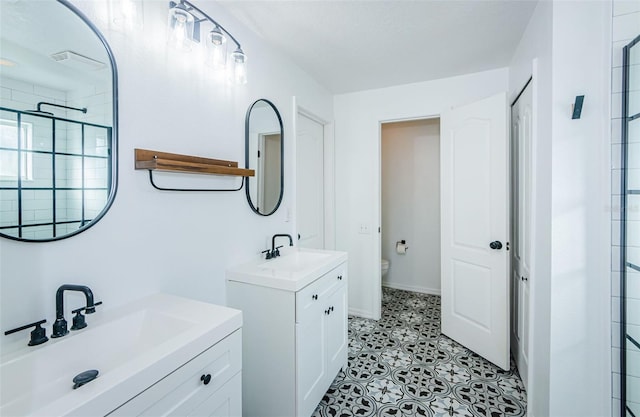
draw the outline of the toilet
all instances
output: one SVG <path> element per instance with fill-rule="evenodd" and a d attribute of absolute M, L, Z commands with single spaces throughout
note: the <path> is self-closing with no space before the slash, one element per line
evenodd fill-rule
<path fill-rule="evenodd" d="M 381 274 L 382 278 L 384 278 L 388 272 L 389 268 L 389 261 L 385 259 L 381 259 Z"/>

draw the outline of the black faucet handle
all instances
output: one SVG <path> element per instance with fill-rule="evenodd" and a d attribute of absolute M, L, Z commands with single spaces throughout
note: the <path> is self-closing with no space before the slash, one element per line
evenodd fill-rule
<path fill-rule="evenodd" d="M 91 306 L 87 307 L 87 306 L 72 310 L 72 314 L 76 314 L 81 312 L 84 310 L 86 310 L 86 314 L 90 314 L 95 313 L 95 307 L 101 305 L 102 303 L 102 301 L 100 301 L 95 303 Z"/>
<path fill-rule="evenodd" d="M 261 252 L 261 253 L 266 254 L 265 259 L 267 259 L 268 260 L 273 258 L 274 257 L 275 257 L 274 253 L 269 249 L 266 250 Z"/>
<path fill-rule="evenodd" d="M 46 334 L 46 330 L 40 326 L 45 323 L 46 323 L 46 319 L 44 319 L 39 321 L 3 332 L 6 335 L 12 334 L 35 326 L 34 330 L 30 334 L 30 340 L 28 344 L 29 346 L 33 346 L 38 345 L 44 343 L 49 340 Z"/>
<path fill-rule="evenodd" d="M 73 312 L 76 314 L 73 318 L 73 323 L 71 329 L 72 330 L 79 330 L 84 328 L 87 327 L 85 316 L 81 314 L 82 310 L 83 309 L 78 309 Z"/>
<path fill-rule="evenodd" d="M 280 256 L 280 252 L 279 249 L 284 247 L 284 245 L 283 245 L 276 247 L 274 250 L 273 257 L 277 257 Z"/>

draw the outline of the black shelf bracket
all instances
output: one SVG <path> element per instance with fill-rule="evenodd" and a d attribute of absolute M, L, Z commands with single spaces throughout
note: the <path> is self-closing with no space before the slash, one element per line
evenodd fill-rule
<path fill-rule="evenodd" d="M 149 174 L 149 179 L 152 186 L 156 189 L 162 191 L 187 192 L 232 192 L 239 191 L 244 187 L 245 177 L 240 177 L 242 178 L 240 186 L 238 188 L 224 189 L 189 189 L 169 188 L 161 187 L 157 185 L 154 181 L 153 176 L 153 170 L 148 170 Z"/>

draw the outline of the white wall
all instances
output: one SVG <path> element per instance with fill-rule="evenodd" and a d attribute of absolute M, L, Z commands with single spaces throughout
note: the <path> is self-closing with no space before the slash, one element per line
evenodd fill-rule
<path fill-rule="evenodd" d="M 498 92 L 507 90 L 508 72 L 506 68 L 444 79 L 340 95 L 334 98 L 336 150 L 336 249 L 349 251 L 349 304 L 351 312 L 362 316 L 376 318 L 380 316 L 380 265 L 381 249 L 377 228 L 380 224 L 380 123 L 384 122 L 437 116 L 446 108 L 471 102 L 490 96 Z M 367 224 L 372 234 L 359 234 L 361 224 Z"/>
<path fill-rule="evenodd" d="M 640 34 L 640 2 L 616 0 L 613 3 L 612 15 L 612 64 L 611 105 L 612 109 L 611 120 L 611 139 L 612 199 L 611 203 L 612 237 L 611 291 L 612 299 L 612 399 L 612 412 L 614 416 L 620 415 L 620 387 L 620 329 L 620 275 L 621 267 L 620 263 L 621 197 L 621 169 L 623 165 L 621 148 L 622 136 L 621 132 L 622 120 L 621 104 L 622 100 L 622 48 Z M 629 298 L 640 300 L 640 286 L 629 285 L 627 289 Z M 637 216 L 629 212 L 628 223 L 633 229 L 640 229 Z M 640 280 L 640 274 L 632 272 L 629 268 L 627 273 L 630 278 L 628 282 Z M 628 237 L 629 246 L 634 246 L 637 241 L 632 235 Z M 633 346 L 629 342 L 627 346 L 634 350 Z M 640 168 L 632 165 L 627 168 Z M 640 410 L 640 404 L 636 407 Z"/>
<path fill-rule="evenodd" d="M 255 257 L 269 245 L 273 233 L 294 233 L 294 223 L 285 221 L 286 208 L 291 206 L 294 194 L 291 181 L 285 181 L 284 200 L 280 210 L 270 217 L 255 216 L 246 202 L 244 191 L 231 193 L 188 193 L 160 192 L 150 186 L 147 171 L 134 171 L 134 147 L 241 161 L 244 165 L 244 117 L 248 106 L 257 98 L 268 98 L 281 110 L 285 131 L 285 178 L 292 177 L 292 98 L 295 94 L 299 104 L 331 121 L 333 112 L 331 95 L 306 74 L 276 52 L 212 1 L 200 1 L 199 6 L 222 23 L 240 40 L 247 55 L 249 83 L 241 87 L 230 87 L 212 78 L 203 63 L 193 55 L 176 56 L 166 48 L 166 30 L 167 2 L 144 1 L 144 30 L 133 33 L 108 32 L 100 21 L 108 1 L 73 1 L 101 26 L 114 52 L 119 75 L 119 187 L 113 207 L 98 224 L 78 236 L 52 243 L 23 243 L 0 238 L 0 329 L 7 329 L 46 317 L 51 324 L 55 315 L 54 295 L 57 287 L 64 283 L 84 283 L 92 288 L 97 299 L 104 301 L 103 309 L 112 308 L 149 293 L 162 291 L 217 303 L 225 303 L 225 268 Z M 185 186 L 200 185 L 201 180 L 185 174 L 175 174 L 156 179 L 161 185 L 169 181 Z M 27 343 L 28 333 L 1 337 L 2 349 L 9 349 L 9 345 Z M 80 296 L 69 294 L 66 304 L 69 308 L 83 305 Z M 237 179 L 212 179 L 218 185 L 236 185 Z"/>
<path fill-rule="evenodd" d="M 515 96 L 532 73 L 534 77 L 535 136 L 534 159 L 535 174 L 534 195 L 534 268 L 531 279 L 533 309 L 531 339 L 529 415 L 600 416 L 610 414 L 610 364 L 601 358 L 609 356 L 610 313 L 609 284 L 603 277 L 609 275 L 610 216 L 609 125 L 609 72 L 610 2 L 540 2 L 515 54 L 510 67 L 510 93 Z M 571 107 L 576 95 L 585 94 L 585 106 L 580 120 L 571 120 Z"/>
<path fill-rule="evenodd" d="M 440 295 L 440 124 L 438 118 L 382 124 L 381 160 L 382 188 L 382 219 L 381 248 L 382 258 L 390 260 L 390 269 L 382 284 L 394 288 Z M 405 239 L 410 249 L 404 254 L 397 254 L 395 242 Z"/>
<path fill-rule="evenodd" d="M 552 77 L 553 81 L 552 112 L 552 229 L 550 361 L 550 415 L 599 416 L 610 414 L 611 382 L 611 363 L 603 358 L 611 358 L 610 339 L 610 248 L 611 230 L 609 205 L 611 193 L 610 166 L 610 94 L 611 2 L 554 2 L 553 19 Z M 571 120 L 571 107 L 576 95 L 583 95 L 585 99 L 581 120 Z"/>

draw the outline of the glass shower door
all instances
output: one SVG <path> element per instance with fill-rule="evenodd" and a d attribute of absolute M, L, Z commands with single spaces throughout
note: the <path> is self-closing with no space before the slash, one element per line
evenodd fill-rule
<path fill-rule="evenodd" d="M 621 309 L 621 342 L 622 350 L 621 363 L 622 377 L 621 384 L 622 402 L 621 413 L 623 417 L 640 417 L 640 35 L 623 49 L 623 83 L 622 124 L 624 161 L 623 180 L 623 196 L 622 259 L 623 263 Z"/>

